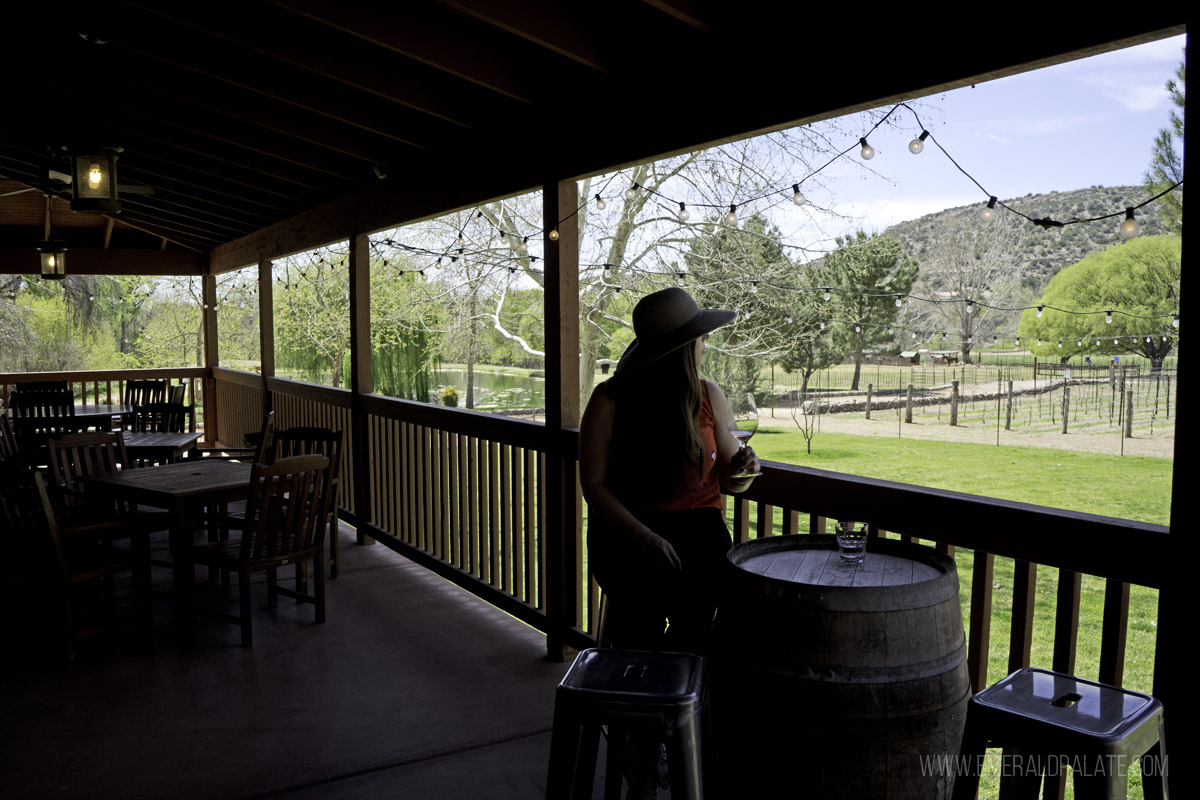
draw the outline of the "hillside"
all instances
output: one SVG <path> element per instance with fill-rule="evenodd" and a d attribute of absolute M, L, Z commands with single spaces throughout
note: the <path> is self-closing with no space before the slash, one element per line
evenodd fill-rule
<path fill-rule="evenodd" d="M 1050 279 L 1062 268 L 1076 262 L 1088 253 L 1121 242 L 1116 219 L 1044 229 L 1002 210 L 996 221 L 1019 227 L 1018 253 L 1023 273 L 1022 283 L 1033 295 L 1039 295 Z M 1035 219 L 1047 217 L 1062 222 L 1112 213 L 1142 202 L 1147 198 L 1142 186 L 1094 187 L 1070 191 L 1028 195 L 1001 201 L 1007 205 Z M 921 263 L 931 244 L 931 234 L 945 223 L 959 220 L 965 225 L 979 225 L 978 213 L 982 204 L 945 210 L 890 227 L 883 233 L 899 241 L 909 255 Z M 1137 217 L 1142 226 L 1142 236 L 1167 232 L 1157 219 L 1158 204 L 1152 204 L 1138 211 Z"/>

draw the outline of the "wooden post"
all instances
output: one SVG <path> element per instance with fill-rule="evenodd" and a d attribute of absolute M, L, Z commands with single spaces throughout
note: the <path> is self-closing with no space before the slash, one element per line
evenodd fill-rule
<path fill-rule="evenodd" d="M 950 426 L 957 426 L 958 407 L 959 397 L 959 380 L 952 380 L 951 402 L 950 413 Z"/>
<path fill-rule="evenodd" d="M 260 349 L 260 373 L 264 379 L 275 376 L 275 355 L 273 305 L 273 295 L 272 262 L 266 259 L 260 259 L 258 267 L 258 282 Z"/>
<path fill-rule="evenodd" d="M 1005 420 L 1004 430 L 1011 430 L 1013 395 L 1013 381 L 1009 379 L 1007 387 L 1007 396 Z"/>
<path fill-rule="evenodd" d="M 1064 391 L 1062 401 L 1062 428 L 1061 432 L 1065 435 L 1068 431 L 1068 417 L 1070 402 L 1070 388 L 1064 385 Z"/>
<path fill-rule="evenodd" d="M 1126 394 L 1125 429 L 1124 434 L 1125 438 L 1133 438 L 1132 428 L 1133 406 L 1133 390 L 1127 389 Z"/>
<path fill-rule="evenodd" d="M 355 233 L 348 238 L 350 350 L 351 430 L 344 433 L 353 439 L 353 459 L 350 467 L 354 474 L 355 499 L 355 520 L 368 521 L 371 498 L 370 485 L 369 434 L 366 414 L 362 408 L 362 398 L 373 391 L 370 332 L 370 248 L 368 235 Z M 358 544 L 373 544 L 374 540 L 362 534 L 361 524 L 356 539 Z"/>
<path fill-rule="evenodd" d="M 578 623 L 582 602 L 582 554 L 579 548 L 582 536 L 582 510 L 578 489 L 577 464 L 574 454 L 567 451 L 563 430 L 577 427 L 580 419 L 579 364 L 579 340 L 577 187 L 574 181 L 547 183 L 543 188 L 544 229 L 560 231 L 558 241 L 546 241 L 545 260 L 546 468 L 545 492 L 547 524 L 544 542 L 546 601 L 549 630 L 547 637 L 547 658 L 556 661 L 564 660 L 563 634 Z"/>
<path fill-rule="evenodd" d="M 905 423 L 912 423 L 913 419 L 913 398 L 914 388 L 912 382 L 907 386 L 906 400 Z"/>
<path fill-rule="evenodd" d="M 219 367 L 219 356 L 216 305 L 216 283 L 209 264 L 201 278 L 202 310 L 202 324 L 204 339 L 204 365 L 206 369 L 202 392 L 204 409 L 205 435 L 207 441 L 217 441 L 220 437 L 214 381 L 212 370 Z"/>
<path fill-rule="evenodd" d="M 869 383 L 866 396 L 865 413 L 865 419 L 869 420 L 871 412 L 871 404 L 873 388 L 873 383 Z"/>

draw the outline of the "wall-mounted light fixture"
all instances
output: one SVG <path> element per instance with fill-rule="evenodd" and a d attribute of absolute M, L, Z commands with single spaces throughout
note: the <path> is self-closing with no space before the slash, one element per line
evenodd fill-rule
<path fill-rule="evenodd" d="M 121 147 L 75 147 L 70 149 L 72 164 L 72 199 L 70 205 L 72 211 L 81 212 L 116 214 L 121 210 L 118 193 L 116 163 Z"/>

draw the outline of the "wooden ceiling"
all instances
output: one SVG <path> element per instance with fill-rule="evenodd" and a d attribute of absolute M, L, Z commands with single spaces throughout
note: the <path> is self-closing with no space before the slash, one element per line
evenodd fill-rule
<path fill-rule="evenodd" d="M 29 3 L 3 50 L 0 128 L 0 273 L 35 271 L 31 242 L 44 238 L 47 212 L 53 236 L 74 248 L 176 252 L 175 264 L 195 265 L 215 251 L 227 263 L 323 243 L 351 224 L 368 231 L 541 185 L 719 141 L 977 81 L 1184 31 L 1184 12 L 1141 8 L 1137 14 L 1088 14 L 1095 21 L 985 11 L 986 28 L 964 35 L 959 21 L 941 19 L 932 5 L 910 12 L 817 12 L 770 3 L 713 0 L 458 0 L 245 2 L 233 3 L 94 2 L 75 6 Z M 49 171 L 66 172 L 64 145 L 119 145 L 118 183 L 153 188 L 153 194 L 124 194 L 119 216 L 71 214 Z"/>

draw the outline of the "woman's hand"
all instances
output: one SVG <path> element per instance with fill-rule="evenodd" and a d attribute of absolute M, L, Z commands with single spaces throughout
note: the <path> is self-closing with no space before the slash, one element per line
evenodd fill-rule
<path fill-rule="evenodd" d="M 656 572 L 668 574 L 677 572 L 681 570 L 681 562 L 672 545 L 662 537 L 648 530 L 644 529 L 634 534 L 635 548 L 640 552 L 632 555 L 636 558 L 642 558 Z"/>
<path fill-rule="evenodd" d="M 761 472 L 761 465 L 754 450 L 748 445 L 737 450 L 730 458 L 730 472 L 734 475 L 741 473 L 757 473 Z"/>

